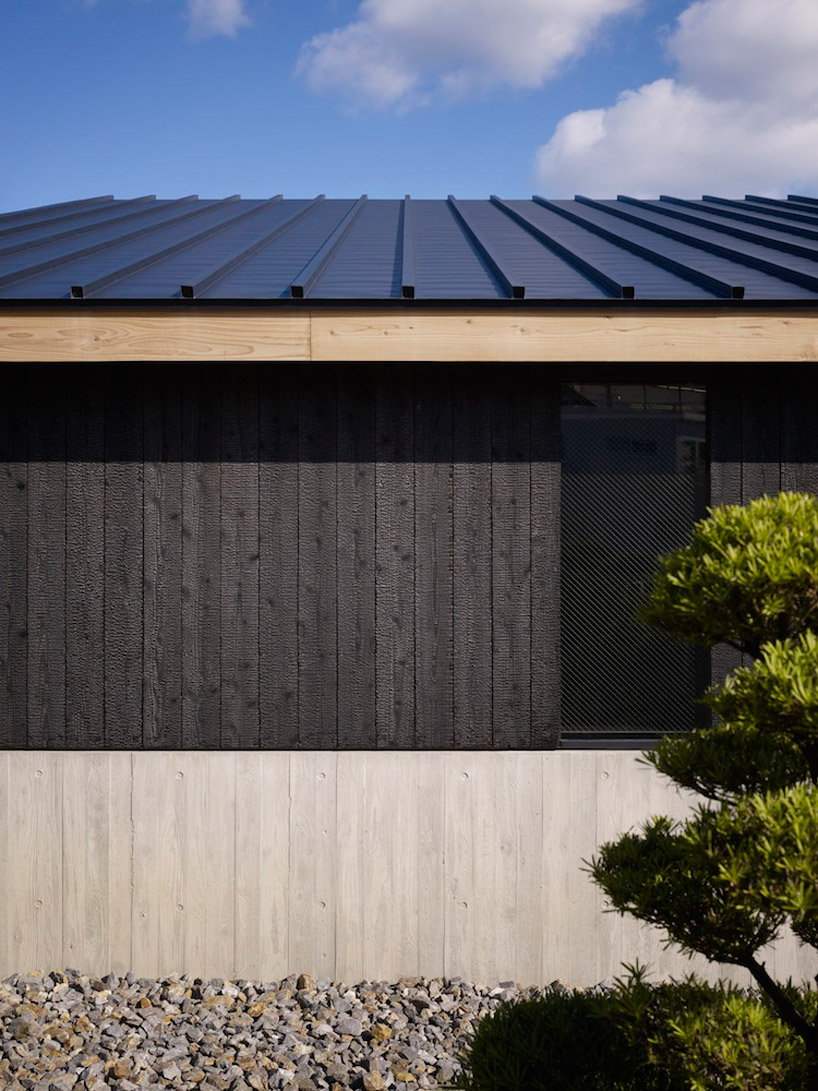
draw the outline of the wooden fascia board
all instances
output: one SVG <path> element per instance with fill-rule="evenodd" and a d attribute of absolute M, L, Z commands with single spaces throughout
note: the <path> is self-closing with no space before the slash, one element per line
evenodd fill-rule
<path fill-rule="evenodd" d="M 0 362 L 43 362 L 229 360 L 282 361 L 596 362 L 663 363 L 818 362 L 818 311 L 742 309 L 726 310 L 569 310 L 405 309 L 217 309 L 177 310 L 83 307 L 75 312 L 25 308 L 0 310 Z"/>

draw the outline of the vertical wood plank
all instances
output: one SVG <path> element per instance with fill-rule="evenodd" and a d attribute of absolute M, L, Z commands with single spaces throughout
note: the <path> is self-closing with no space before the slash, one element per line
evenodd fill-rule
<path fill-rule="evenodd" d="M 417 840 L 418 907 L 417 942 L 418 973 L 431 978 L 440 974 L 445 964 L 445 909 L 447 904 L 445 863 L 446 795 L 446 775 L 444 753 L 422 751 L 417 753 L 418 783 Z"/>
<path fill-rule="evenodd" d="M 2 369 L 4 398 L 0 406 L 0 449 L 2 453 L 0 472 L 0 746 L 25 746 L 27 734 L 27 623 L 28 513 L 28 462 L 27 435 L 29 388 L 26 368 L 7 366 Z"/>
<path fill-rule="evenodd" d="M 16 967 L 46 971 L 62 964 L 63 946 L 62 930 L 63 918 L 61 839 L 62 835 L 62 775 L 61 755 L 57 753 L 22 751 L 9 754 L 9 784 L 12 791 L 9 809 L 9 843 L 7 880 L 10 907 L 9 922 L 10 944 Z"/>
<path fill-rule="evenodd" d="M 141 746 L 143 741 L 142 721 L 143 645 L 143 479 L 143 364 L 105 369 L 105 520 L 104 585 L 105 653 L 105 741 L 109 748 Z"/>
<path fill-rule="evenodd" d="M 475 971 L 479 979 L 491 984 L 515 978 L 517 955 L 517 841 L 518 837 L 517 782 L 517 753 L 480 753 L 473 755 L 472 772 L 475 806 L 474 817 L 474 854 L 478 887 L 473 896 L 472 915 L 475 950 Z M 486 886 L 489 891 L 488 897 L 483 896 Z"/>
<path fill-rule="evenodd" d="M 414 614 L 415 648 L 415 740 L 419 748 L 450 748 L 454 745 L 453 632 L 452 606 L 453 596 L 452 553 L 453 547 L 452 494 L 452 369 L 444 365 L 417 365 L 415 369 L 414 418 L 415 486 L 415 591 Z"/>
<path fill-rule="evenodd" d="M 201 967 L 200 976 L 207 976 L 211 959 L 210 940 L 211 915 L 220 903 L 220 886 L 233 880 L 230 871 L 219 873 L 214 877 L 211 870 L 211 854 L 220 864 L 223 856 L 222 845 L 211 846 L 212 826 L 209 820 L 210 767 L 221 760 L 222 753 L 188 752 L 170 753 L 171 763 L 162 765 L 167 792 L 171 797 L 173 807 L 174 841 L 172 851 L 174 866 L 164 911 L 168 926 L 168 943 L 161 950 L 162 967 L 181 966 L 186 968 Z M 214 833 L 219 840 L 233 835 L 232 824 Z"/>
<path fill-rule="evenodd" d="M 333 976 L 335 960 L 335 899 L 336 877 L 335 835 L 337 754 L 330 752 L 295 752 L 290 753 L 290 864 L 289 945 L 288 972 L 308 972 L 318 976 Z"/>
<path fill-rule="evenodd" d="M 776 369 L 772 374 L 752 372 L 743 386 L 741 403 L 742 419 L 742 503 L 747 503 L 763 495 L 774 496 L 778 494 L 781 486 L 780 419 L 780 374 Z"/>
<path fill-rule="evenodd" d="M 221 404 L 221 687 L 221 748 L 250 748 L 259 746 L 259 637 L 258 618 L 259 604 L 258 443 L 258 366 L 233 364 L 224 375 L 224 389 Z"/>
<path fill-rule="evenodd" d="M 637 764 L 636 756 L 623 752 L 599 751 L 595 753 L 594 782 L 593 790 L 597 798 L 594 854 L 603 843 L 617 839 L 627 831 L 641 826 L 651 815 L 650 783 L 656 776 L 649 768 Z M 634 941 L 629 921 L 615 913 L 601 912 L 597 926 L 600 974 L 605 979 L 610 980 L 621 972 L 621 962 L 626 956 L 629 962 L 647 962 L 651 953 L 651 930 L 646 927 L 639 927 Z M 601 911 L 608 906 L 605 894 L 596 888 Z"/>
<path fill-rule="evenodd" d="M 474 834 L 474 752 L 449 752 L 444 753 L 446 790 L 445 841 L 446 900 L 444 909 L 445 935 L 444 974 L 449 977 L 458 976 L 469 978 L 467 971 L 475 964 L 474 937 L 474 918 L 475 898 L 479 896 L 480 880 L 476 873 Z"/>
<path fill-rule="evenodd" d="M 289 827 L 289 756 L 285 753 L 245 753 L 236 753 L 235 966 L 235 976 L 273 980 L 286 976 L 288 959 Z"/>
<path fill-rule="evenodd" d="M 219 387 L 219 369 L 202 366 L 185 371 L 183 384 L 182 573 L 182 730 L 184 747 L 218 748 L 220 741 L 220 542 L 219 538 L 220 516 L 219 409 L 221 394 Z"/>
<path fill-rule="evenodd" d="M 190 825 L 190 842 L 204 845 L 205 859 L 204 875 L 207 888 L 206 925 L 205 977 L 235 978 L 236 944 L 236 768 L 237 753 L 223 752 L 218 755 L 202 755 L 205 760 L 205 837 L 198 833 L 194 824 Z"/>
<path fill-rule="evenodd" d="M 337 745 L 337 491 L 336 473 L 337 431 L 337 390 L 335 370 L 331 367 L 318 367 L 302 373 L 299 412 L 299 441 L 298 518 L 299 522 L 298 565 L 299 576 L 298 631 L 299 676 L 298 697 L 300 746 L 331 748 Z"/>
<path fill-rule="evenodd" d="M 364 870 L 364 934 L 368 938 L 367 969 L 377 980 L 395 980 L 402 975 L 416 975 L 418 971 L 418 753 L 390 751 L 370 754 L 367 764 Z M 389 867 L 383 867 L 383 861 L 389 861 Z"/>
<path fill-rule="evenodd" d="M 376 499 L 376 627 L 377 745 L 381 748 L 415 746 L 415 638 L 413 618 L 415 565 L 414 550 L 413 368 L 407 364 L 378 371 Z"/>
<path fill-rule="evenodd" d="M 710 507 L 742 502 L 742 469 L 743 451 L 742 404 L 745 379 L 742 371 L 732 368 L 726 376 L 714 376 L 708 384 L 708 418 L 710 457 Z M 725 645 L 719 645 L 711 650 L 711 681 L 715 684 L 721 683 L 727 675 L 742 664 L 740 653 Z"/>
<path fill-rule="evenodd" d="M 147 372 L 144 414 L 144 639 L 143 654 L 144 671 L 143 692 L 144 745 L 149 748 L 177 748 L 182 746 L 182 413 L 181 389 L 182 371 L 178 366 L 165 365 Z"/>
<path fill-rule="evenodd" d="M 91 367 L 73 371 L 67 393 L 66 439 L 66 745 L 86 749 L 105 746 L 105 661 L 104 574 L 105 542 L 105 407 L 102 368 Z"/>
<path fill-rule="evenodd" d="M 490 747 L 492 743 L 492 609 L 491 580 L 492 536 L 491 509 L 491 369 L 477 364 L 455 372 L 456 411 L 453 415 L 453 635 L 454 743 L 457 747 Z"/>
<path fill-rule="evenodd" d="M 0 752 L 0 875 L 12 876 L 12 854 L 15 848 L 11 841 L 12 803 L 11 756 L 8 752 Z M 18 945 L 13 934 L 13 922 L 15 915 L 14 897 L 11 882 L 0 883 L 0 978 L 6 977 L 13 971 L 12 966 L 17 960 Z"/>
<path fill-rule="evenodd" d="M 582 982 L 595 983 L 599 982 L 596 936 L 600 908 L 595 890 L 588 877 L 580 872 L 581 860 L 588 857 L 596 848 L 597 813 L 597 793 L 595 789 L 596 756 L 593 751 L 554 751 L 543 754 L 543 823 L 542 838 L 544 895 L 543 902 L 543 977 L 545 982 L 560 979 L 571 984 Z"/>
<path fill-rule="evenodd" d="M 289 931 L 289 895 L 290 873 L 289 869 L 290 821 L 290 762 L 288 753 L 268 753 L 262 755 L 262 802 L 260 817 L 262 827 L 261 848 L 261 870 L 263 878 L 260 909 L 261 963 L 264 978 L 279 979 L 288 974 Z"/>
<path fill-rule="evenodd" d="M 540 752 L 518 752 L 513 755 L 516 766 L 516 784 L 513 798 L 516 866 L 516 915 L 514 926 L 516 945 L 516 968 L 513 979 L 522 984 L 543 984 L 542 937 L 543 865 L 542 852 L 543 790 L 543 762 L 548 756 Z"/>
<path fill-rule="evenodd" d="M 34 748 L 64 745 L 66 713 L 65 698 L 65 652 L 66 630 L 65 605 L 66 496 L 65 491 L 65 404 L 66 372 L 63 366 L 49 366 L 29 373 L 30 388 L 29 411 L 28 532 L 27 600 L 28 604 L 28 648 L 27 671 L 28 746 Z"/>
<path fill-rule="evenodd" d="M 530 366 L 504 369 L 505 384 L 495 389 L 492 404 L 492 574 L 493 626 L 493 739 L 495 748 L 524 747 L 531 745 L 531 562 L 530 435 L 531 425 Z"/>
<path fill-rule="evenodd" d="M 298 565 L 294 562 L 298 555 L 298 371 L 292 367 L 260 370 L 259 453 L 259 664 L 260 740 L 262 748 L 294 749 L 298 742 Z"/>
<path fill-rule="evenodd" d="M 531 686 L 531 745 L 536 748 L 554 748 L 559 744 L 560 678 L 560 497 L 561 475 L 560 452 L 560 383 L 550 376 L 547 368 L 532 368 L 531 427 Z"/>
<path fill-rule="evenodd" d="M 108 841 L 108 887 L 109 955 L 106 964 L 112 972 L 123 975 L 133 967 L 132 934 L 133 908 L 132 904 L 133 884 L 133 861 L 132 856 L 133 840 L 132 817 L 133 793 L 133 752 L 109 752 L 107 756 L 109 772 L 107 813 L 110 833 Z"/>
<path fill-rule="evenodd" d="M 337 578 L 338 600 L 338 746 L 351 749 L 376 746 L 375 655 L 375 416 L 377 372 L 375 366 L 353 365 L 340 369 L 338 377 L 338 432 L 337 467 L 338 509 Z"/>
<path fill-rule="evenodd" d="M 367 900 L 364 878 L 367 861 L 366 825 L 367 803 L 372 755 L 368 753 L 351 753 L 341 751 L 337 757 L 337 808 L 340 819 L 336 824 L 337 879 L 336 904 L 336 978 L 347 983 L 356 983 L 365 979 L 373 937 L 366 933 L 364 920 Z"/>
<path fill-rule="evenodd" d="M 121 811 L 111 795 L 111 760 L 121 756 L 109 753 L 70 751 L 60 755 L 63 773 L 62 843 L 64 964 L 80 967 L 97 967 L 111 965 L 113 948 L 116 941 L 114 929 L 120 923 L 112 909 L 112 899 L 122 894 L 116 887 L 117 875 L 112 867 L 115 852 L 129 858 L 129 846 L 122 843 L 129 816 Z"/>
<path fill-rule="evenodd" d="M 159 977 L 167 960 L 175 963 L 178 970 L 182 964 L 182 952 L 178 934 L 176 906 L 181 903 L 181 892 L 177 818 L 174 803 L 175 776 L 181 781 L 188 771 L 179 765 L 179 755 L 172 752 L 136 752 L 132 753 L 132 820 L 133 838 L 132 859 L 133 893 L 131 926 L 133 969 L 138 975 Z M 185 924 L 190 930 L 193 921 L 189 914 Z"/>
<path fill-rule="evenodd" d="M 813 369 L 788 368 L 781 371 L 776 370 L 781 386 L 781 489 L 786 490 L 801 491 L 814 495 L 818 494 L 818 441 L 815 424 L 818 407 L 818 382 Z"/>

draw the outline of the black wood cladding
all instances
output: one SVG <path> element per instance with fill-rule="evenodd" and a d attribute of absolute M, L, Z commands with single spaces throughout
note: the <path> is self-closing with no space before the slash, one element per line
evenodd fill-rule
<path fill-rule="evenodd" d="M 7 748 L 542 748 L 558 742 L 559 383 L 550 370 L 526 365 L 157 365 L 3 365 L 0 372 L 0 746 Z"/>
<path fill-rule="evenodd" d="M 763 495 L 774 495 L 783 489 L 818 494 L 818 377 L 813 366 L 756 365 L 727 367 L 715 371 L 708 380 L 711 505 L 746 503 Z M 724 645 L 712 651 L 712 679 L 717 683 L 743 662 L 740 653 Z"/>

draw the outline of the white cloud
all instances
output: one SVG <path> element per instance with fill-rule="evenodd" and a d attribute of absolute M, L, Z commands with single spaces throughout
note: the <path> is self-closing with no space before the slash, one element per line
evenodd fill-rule
<path fill-rule="evenodd" d="M 677 66 L 677 75 L 623 93 L 612 107 L 574 112 L 561 120 L 550 140 L 537 153 L 538 184 L 549 193 L 565 197 L 578 191 L 600 195 L 627 192 L 637 196 L 656 196 L 658 192 L 699 196 L 704 190 L 738 194 L 755 190 L 778 196 L 790 189 L 809 190 L 818 186 L 818 9 L 815 0 L 700 0 L 681 13 L 667 48 Z"/>
<path fill-rule="evenodd" d="M 553 75 L 563 61 L 584 51 L 603 19 L 639 7 L 639 0 L 490 0 L 362 0 L 355 22 L 315 37 L 304 46 L 298 68 L 316 91 L 339 93 L 357 105 L 378 108 L 389 106 L 407 107 L 438 97 L 454 100 L 482 94 L 499 83 L 518 88 L 535 88 Z"/>
<path fill-rule="evenodd" d="M 192 33 L 197 37 L 217 36 L 219 35 L 234 36 L 239 29 L 248 25 L 250 21 L 244 9 L 244 0 L 187 0 L 188 14 Z"/>
<path fill-rule="evenodd" d="M 197 38 L 223 35 L 232 37 L 242 27 L 251 25 L 245 10 L 245 0 L 186 0 L 187 15 L 192 35 Z M 93 9 L 100 0 L 82 0 L 83 6 Z"/>

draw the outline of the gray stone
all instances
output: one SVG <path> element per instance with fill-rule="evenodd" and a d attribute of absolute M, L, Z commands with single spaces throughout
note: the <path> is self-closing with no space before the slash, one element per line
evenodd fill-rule
<path fill-rule="evenodd" d="M 336 1028 L 337 1033 L 344 1035 L 349 1035 L 355 1037 L 359 1036 L 363 1030 L 363 1026 L 361 1020 L 348 1016 L 343 1016 L 337 1021 Z"/>

